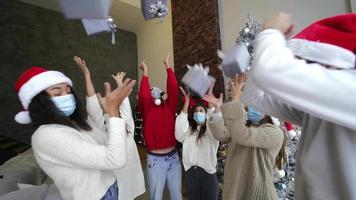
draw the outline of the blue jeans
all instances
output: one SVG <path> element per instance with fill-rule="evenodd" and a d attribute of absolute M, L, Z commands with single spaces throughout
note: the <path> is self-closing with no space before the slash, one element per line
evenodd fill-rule
<path fill-rule="evenodd" d="M 118 200 L 119 192 L 118 185 L 117 187 L 117 182 L 115 181 L 109 188 L 105 194 L 100 200 Z"/>
<path fill-rule="evenodd" d="M 149 192 L 150 200 L 163 200 L 163 193 L 165 186 L 166 180 L 170 196 L 170 200 L 182 200 L 181 185 L 181 176 L 182 178 L 181 163 L 179 157 L 178 152 L 176 152 L 172 155 L 164 156 L 160 156 L 149 154 L 147 156 L 147 172 L 148 188 Z"/>

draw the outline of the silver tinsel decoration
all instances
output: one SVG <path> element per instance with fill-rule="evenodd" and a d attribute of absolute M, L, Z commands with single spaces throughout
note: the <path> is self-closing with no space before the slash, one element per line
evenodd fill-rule
<path fill-rule="evenodd" d="M 300 138 L 299 134 L 291 140 L 288 141 L 288 143 L 285 148 L 286 156 L 286 162 L 283 168 L 287 175 L 278 182 L 275 185 L 279 199 L 280 200 L 293 200 L 295 199 L 294 195 L 295 183 L 296 161 L 296 154 L 298 146 L 299 136 Z M 295 127 L 296 129 L 299 127 Z M 297 131 L 300 132 L 300 130 Z"/>
<path fill-rule="evenodd" d="M 243 42 L 246 46 L 252 58 L 254 47 L 255 36 L 259 33 L 261 26 L 259 22 L 253 18 L 252 18 L 250 14 L 249 14 L 245 23 L 245 27 L 239 32 L 239 36 L 236 41 L 236 43 Z"/>
<path fill-rule="evenodd" d="M 150 5 L 149 12 L 154 18 L 159 18 L 161 23 L 162 22 L 163 22 L 164 17 L 168 15 L 168 8 L 166 4 L 161 1 L 158 1 Z"/>

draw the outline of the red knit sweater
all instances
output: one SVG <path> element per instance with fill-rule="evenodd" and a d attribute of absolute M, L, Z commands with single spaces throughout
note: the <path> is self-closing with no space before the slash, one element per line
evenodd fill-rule
<path fill-rule="evenodd" d="M 173 70 L 170 67 L 167 71 L 167 100 L 159 106 L 155 105 L 153 99 L 151 95 L 149 80 L 147 76 L 143 76 L 141 82 L 139 94 L 139 98 L 138 107 L 142 115 L 143 119 L 143 130 L 144 136 L 148 151 L 163 149 L 171 147 L 176 146 L 175 133 L 175 115 L 176 109 L 178 102 L 178 84 Z"/>

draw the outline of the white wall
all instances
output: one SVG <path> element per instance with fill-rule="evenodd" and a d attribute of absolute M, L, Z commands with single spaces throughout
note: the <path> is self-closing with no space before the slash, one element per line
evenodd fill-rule
<path fill-rule="evenodd" d="M 239 32 L 244 25 L 245 19 L 249 13 L 256 19 L 262 22 L 267 17 L 280 11 L 287 12 L 292 14 L 292 19 L 296 25 L 296 33 L 300 31 L 303 28 L 310 24 L 315 20 L 342 13 L 351 12 L 350 4 L 352 4 L 355 13 L 356 0 L 270 0 L 266 1 L 260 0 L 219 0 L 219 7 L 222 48 L 225 51 L 229 50 L 233 47 Z"/>
<path fill-rule="evenodd" d="M 356 12 L 356 0 L 350 0 L 351 8 L 352 12 Z"/>
<path fill-rule="evenodd" d="M 173 55 L 173 41 L 172 24 L 171 7 L 170 0 L 168 4 L 169 13 L 164 19 L 163 23 L 159 23 L 159 20 L 157 19 L 146 21 L 142 21 L 138 26 L 136 34 L 137 34 L 138 56 L 138 64 L 144 59 L 149 69 L 149 75 L 151 86 L 155 86 L 160 88 L 165 91 L 166 87 L 166 73 L 165 68 L 163 62 L 165 59 L 168 52 L 170 55 L 170 63 L 174 68 L 173 63 L 174 58 Z M 140 69 L 139 72 L 139 81 L 142 74 Z"/>

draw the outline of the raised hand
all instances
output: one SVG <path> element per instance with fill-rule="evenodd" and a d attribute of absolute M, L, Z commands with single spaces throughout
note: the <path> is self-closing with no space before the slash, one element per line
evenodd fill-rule
<path fill-rule="evenodd" d="M 180 89 L 182 93 L 185 98 L 185 101 L 183 107 L 182 112 L 187 113 L 188 113 L 189 104 L 190 102 L 190 97 L 188 93 L 187 95 L 187 92 L 182 88 L 184 87 L 180 87 Z"/>
<path fill-rule="evenodd" d="M 231 94 L 232 100 L 240 100 L 240 97 L 242 93 L 242 90 L 246 81 L 246 75 L 243 73 L 239 73 L 241 74 L 236 74 L 234 80 L 230 80 Z"/>
<path fill-rule="evenodd" d="M 139 66 L 140 68 L 143 72 L 146 77 L 148 74 L 148 68 L 145 62 L 145 60 L 143 60 Z"/>
<path fill-rule="evenodd" d="M 223 94 L 221 93 L 219 97 L 220 98 L 216 98 L 212 93 L 207 93 L 209 94 L 205 95 L 202 99 L 206 101 L 210 104 L 214 106 L 215 108 L 219 108 L 222 105 L 223 101 Z"/>
<path fill-rule="evenodd" d="M 75 57 L 73 59 L 82 72 L 84 76 L 90 76 L 90 72 L 86 64 L 85 60 L 84 60 L 81 58 L 77 56 L 73 56 Z"/>
<path fill-rule="evenodd" d="M 110 117 L 119 117 L 119 107 L 124 99 L 130 95 L 134 86 L 136 82 L 135 80 L 127 79 L 123 82 L 124 83 L 116 88 L 116 89 L 112 90 L 111 87 L 110 83 L 106 82 L 104 83 L 105 91 L 105 95 L 103 98 L 99 93 L 98 96 L 99 102 L 105 113 L 108 113 Z"/>
<path fill-rule="evenodd" d="M 291 15 L 286 13 L 279 13 L 271 17 L 264 21 L 263 26 L 263 30 L 268 29 L 276 29 L 283 33 L 286 37 L 289 37 L 292 33 L 294 29 L 294 25 L 291 21 Z"/>
<path fill-rule="evenodd" d="M 183 87 L 179 87 L 182 93 L 185 98 L 186 103 L 188 101 L 189 104 L 190 98 L 189 94 L 187 94 Z"/>
<path fill-rule="evenodd" d="M 123 80 L 126 74 L 126 72 L 119 72 L 115 75 L 112 75 L 112 76 L 116 82 L 118 86 L 122 85 L 123 84 Z"/>
<path fill-rule="evenodd" d="M 166 68 L 166 69 L 170 68 L 169 61 L 169 54 L 168 52 L 165 60 L 164 59 L 164 64 Z"/>
<path fill-rule="evenodd" d="M 211 84 L 208 91 L 208 95 L 211 96 L 215 96 L 213 94 L 213 90 L 215 83 L 215 79 Z M 209 105 L 208 104 L 209 108 L 211 108 L 215 106 L 209 102 L 208 101 Z"/>

